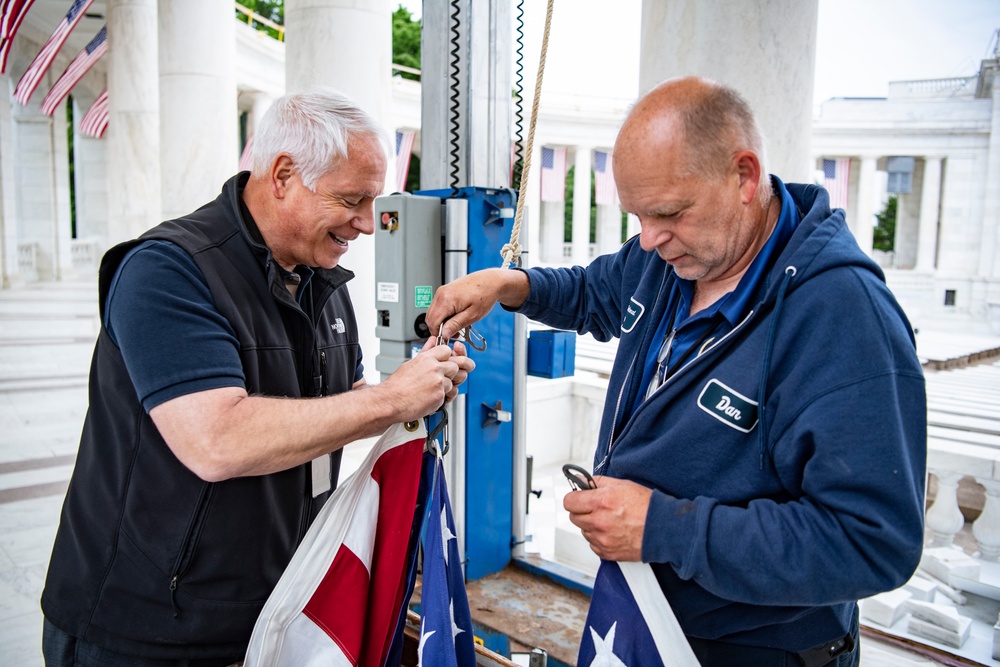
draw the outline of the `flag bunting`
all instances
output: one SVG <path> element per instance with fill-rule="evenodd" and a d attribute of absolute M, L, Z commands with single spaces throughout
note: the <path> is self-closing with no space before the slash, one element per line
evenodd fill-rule
<path fill-rule="evenodd" d="M 108 91 L 106 87 L 84 115 L 80 122 L 80 130 L 83 135 L 98 138 L 104 137 L 108 124 Z"/>
<path fill-rule="evenodd" d="M 14 97 L 22 106 L 26 106 L 28 101 L 46 73 L 64 43 L 74 28 L 81 19 L 94 0 L 74 0 L 68 12 L 42 47 L 21 78 L 15 88 Z"/>
<path fill-rule="evenodd" d="M 42 113 L 51 116 L 76 84 L 108 50 L 107 37 L 107 26 L 105 25 L 98 33 L 74 59 L 52 87 L 43 100 L 41 106 Z"/>
<path fill-rule="evenodd" d="M 35 0 L 0 0 L 0 73 L 5 73 L 7 61 L 13 40 L 22 22 Z"/>

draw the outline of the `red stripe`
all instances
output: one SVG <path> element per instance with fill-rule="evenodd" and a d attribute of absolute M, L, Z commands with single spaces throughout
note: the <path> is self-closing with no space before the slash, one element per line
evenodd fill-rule
<path fill-rule="evenodd" d="M 368 568 L 347 546 L 342 545 L 329 569 L 302 612 L 333 639 L 352 663 L 365 667 L 382 667 L 388 653 L 408 584 L 407 571 L 409 537 L 413 526 L 424 443 L 422 438 L 394 447 L 383 454 L 374 465 L 371 476 L 379 488 L 378 511 L 373 552 L 373 561 Z M 355 516 L 364 516 L 364 512 L 358 511 Z"/>
<path fill-rule="evenodd" d="M 331 566 L 302 612 L 327 634 L 341 649 L 353 665 L 357 665 L 361 651 L 366 613 L 365 605 L 368 598 L 369 573 L 367 568 L 352 551 L 342 544 Z"/>

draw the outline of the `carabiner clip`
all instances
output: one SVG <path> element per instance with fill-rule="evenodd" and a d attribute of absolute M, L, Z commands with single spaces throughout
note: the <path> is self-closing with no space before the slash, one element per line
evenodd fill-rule
<path fill-rule="evenodd" d="M 450 446 L 448 428 L 448 412 L 444 407 L 439 411 L 441 415 L 441 420 L 432 430 L 429 426 L 429 416 L 425 418 L 425 424 L 428 432 L 425 443 L 425 449 L 430 452 L 436 454 L 435 440 L 438 435 L 442 435 L 442 445 L 440 453 L 442 457 L 448 453 Z"/>

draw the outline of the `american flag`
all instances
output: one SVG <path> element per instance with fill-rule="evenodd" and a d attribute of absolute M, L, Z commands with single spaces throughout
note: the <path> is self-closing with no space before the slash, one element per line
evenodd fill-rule
<path fill-rule="evenodd" d="M 424 451 L 426 430 L 407 432 L 401 423 L 389 428 L 374 446 L 362 466 L 334 492 L 310 528 L 258 617 L 247 652 L 244 667 L 297 667 L 320 664 L 341 667 L 381 667 L 400 664 L 406 606 L 416 579 L 416 552 L 422 525 L 426 534 L 441 538 L 425 542 L 422 602 L 424 632 L 420 644 L 426 667 L 474 665 L 465 654 L 466 647 L 472 647 L 472 633 L 461 565 L 454 542 L 448 544 L 448 561 L 443 566 L 446 533 L 442 529 L 441 516 L 452 533 L 454 529 L 438 458 Z M 468 629 L 454 640 L 450 609 L 436 609 L 443 592 L 445 606 L 454 603 L 454 622 Z M 431 624 L 439 617 L 449 621 L 439 633 Z M 445 568 L 444 583 L 438 581 L 437 568 Z M 444 661 L 448 646 L 452 646 L 450 663 Z"/>
<path fill-rule="evenodd" d="M 628 665 L 647 667 L 699 667 L 699 663 L 665 597 L 650 566 L 646 563 L 602 561 L 595 580 L 593 593 L 576 664 L 621 667 Z"/>
<path fill-rule="evenodd" d="M 241 171 L 247 171 L 252 170 L 252 152 L 253 138 L 251 134 L 247 139 L 239 161 L 238 170 Z"/>
<path fill-rule="evenodd" d="M 61 47 L 94 0 L 74 0 L 70 10 L 40 50 L 19 81 L 14 92 L 14 98 L 23 106 L 27 105 L 29 99 L 41 81 Z"/>
<path fill-rule="evenodd" d="M 35 0 L 0 0 L 0 74 L 5 72 L 9 52 L 15 36 L 25 16 Z"/>
<path fill-rule="evenodd" d="M 404 192 L 406 189 L 406 184 L 410 163 L 410 158 L 415 136 L 415 131 L 409 130 L 397 130 L 395 134 L 396 176 L 396 192 Z"/>
<path fill-rule="evenodd" d="M 422 667 L 475 667 L 476 662 L 472 623 L 462 567 L 457 545 L 455 526 L 440 458 L 426 454 L 424 466 L 424 479 L 430 481 L 430 497 L 424 519 L 423 540 L 424 557 L 422 574 L 421 605 L 422 616 L 418 654 L 418 665 Z"/>
<path fill-rule="evenodd" d="M 98 138 L 104 137 L 108 124 L 108 90 L 105 88 L 81 119 L 80 126 L 81 133 L 87 136 Z"/>
<path fill-rule="evenodd" d="M 565 200 L 566 147 L 542 147 L 541 183 L 541 201 L 561 202 Z"/>
<path fill-rule="evenodd" d="M 44 98 L 40 110 L 45 114 L 51 116 L 73 87 L 108 50 L 107 37 L 107 26 L 105 25 L 101 30 L 73 60 Z"/>
<path fill-rule="evenodd" d="M 611 153 L 595 149 L 594 155 L 595 189 L 595 203 L 599 205 L 617 205 L 618 201 L 616 184 L 614 178 L 612 167 Z"/>
<path fill-rule="evenodd" d="M 847 209 L 850 178 L 850 158 L 837 158 L 835 159 L 823 159 L 823 165 L 824 187 L 829 191 L 831 208 Z"/>

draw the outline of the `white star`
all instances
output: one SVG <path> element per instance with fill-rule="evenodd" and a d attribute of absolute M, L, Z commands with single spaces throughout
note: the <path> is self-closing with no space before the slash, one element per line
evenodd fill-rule
<path fill-rule="evenodd" d="M 617 656 L 613 652 L 614 639 L 616 630 L 616 621 L 608 631 L 606 637 L 602 638 L 593 627 L 589 627 L 594 644 L 595 656 L 589 667 L 626 667 L 625 663 Z"/>
<path fill-rule="evenodd" d="M 421 628 L 421 636 L 419 640 L 418 649 L 418 667 L 424 664 L 422 655 L 424 647 L 426 642 L 436 631 L 430 631 L 425 634 L 423 631 L 423 621 L 422 619 Z"/>
<path fill-rule="evenodd" d="M 453 639 L 453 643 L 458 634 L 466 631 L 462 629 L 455 623 L 454 608 L 454 604 L 453 599 L 450 603 L 450 609 L 452 628 Z"/>
<path fill-rule="evenodd" d="M 448 543 L 450 539 L 456 539 L 456 535 L 452 534 L 447 524 L 445 508 L 442 508 L 441 515 L 441 528 L 444 560 L 446 565 L 448 564 L 448 554 L 449 552 Z"/>

